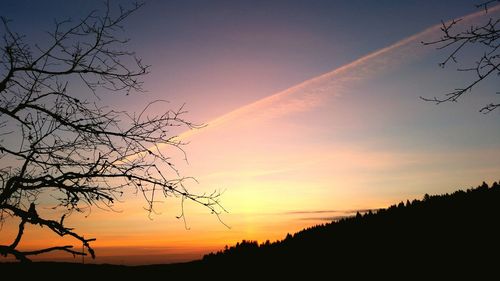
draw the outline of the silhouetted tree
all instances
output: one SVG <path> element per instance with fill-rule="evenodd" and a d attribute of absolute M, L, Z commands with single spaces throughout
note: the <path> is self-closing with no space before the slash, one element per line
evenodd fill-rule
<path fill-rule="evenodd" d="M 130 8 L 111 9 L 108 2 L 102 14 L 95 10 L 76 23 L 69 21 L 57 22 L 47 44 L 36 45 L 27 44 L 24 37 L 10 29 L 8 20 L 2 18 L 2 41 L 0 50 L 0 224 L 10 217 L 19 219 L 18 233 L 11 245 L 0 245 L 0 255 L 12 255 L 20 261 L 29 261 L 32 255 L 59 250 L 78 255 L 87 255 L 82 251 L 73 249 L 71 244 L 32 251 L 20 251 L 18 246 L 27 224 L 39 225 L 61 236 L 70 236 L 80 241 L 93 258 L 95 253 L 89 243 L 95 239 L 86 238 L 64 224 L 65 216 L 74 212 L 83 212 L 92 207 L 110 208 L 117 197 L 121 196 L 124 190 L 129 188 L 143 195 L 147 203 L 146 211 L 152 213 L 158 195 L 179 197 L 182 202 L 187 199 L 203 205 L 217 216 L 223 210 L 218 201 L 219 193 L 197 195 L 189 191 L 183 184 L 185 179 L 179 175 L 169 155 L 165 154 L 164 148 L 172 147 L 182 152 L 183 142 L 175 138 L 169 130 L 173 127 L 195 128 L 196 126 L 183 118 L 184 109 L 170 110 L 158 115 L 147 114 L 153 102 L 137 115 L 106 108 L 89 99 L 82 99 L 80 94 L 73 92 L 71 85 L 78 84 L 83 86 L 97 97 L 102 90 L 127 94 L 143 90 L 140 77 L 148 73 L 148 67 L 131 52 L 122 49 L 128 41 L 118 37 L 122 22 L 143 5 L 137 4 Z M 53 198 L 54 209 L 63 210 L 65 214 L 55 219 L 48 218 L 36 207 L 42 198 L 46 204 L 48 198 Z"/>
<path fill-rule="evenodd" d="M 490 16 L 489 20 L 483 24 L 459 27 L 460 18 L 447 23 L 443 22 L 441 29 L 443 33 L 442 37 L 437 40 L 429 42 L 423 42 L 424 45 L 438 45 L 438 49 L 450 49 L 451 51 L 447 57 L 439 64 L 443 68 L 451 62 L 458 63 L 460 55 L 467 49 L 467 50 L 476 52 L 476 60 L 473 65 L 468 65 L 463 67 L 459 67 L 457 71 L 465 71 L 474 73 L 475 78 L 464 86 L 456 89 L 446 94 L 442 97 L 436 97 L 430 98 L 420 97 L 424 100 L 434 102 L 438 104 L 446 102 L 456 102 L 461 96 L 470 91 L 481 82 L 488 77 L 500 75 L 500 19 Z M 479 112 L 488 113 L 500 107 L 500 102 L 492 102 L 481 108 Z M 488 9 L 494 2 L 500 2 L 500 0 L 489 0 L 478 5 L 478 8 L 482 7 L 485 13 L 488 14 Z"/>

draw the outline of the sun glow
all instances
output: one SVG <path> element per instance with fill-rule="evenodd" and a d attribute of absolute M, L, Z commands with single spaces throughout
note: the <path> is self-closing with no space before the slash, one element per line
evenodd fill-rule
<path fill-rule="evenodd" d="M 180 197 L 156 197 L 155 210 L 149 214 L 142 193 L 130 187 L 109 211 L 94 207 L 67 217 L 66 224 L 88 237 L 96 237 L 97 261 L 135 264 L 190 260 L 245 239 L 259 241 L 283 239 L 287 233 L 354 214 L 358 210 L 376 209 L 407 199 L 420 198 L 425 194 L 443 193 L 474 186 L 483 181 L 494 181 L 500 170 L 500 134 L 497 115 L 481 116 L 465 102 L 450 106 L 437 107 L 419 100 L 420 96 L 437 95 L 464 81 L 436 67 L 435 49 L 422 47 L 421 41 L 429 41 L 439 37 L 441 24 L 427 23 L 428 28 L 387 45 L 375 44 L 362 56 L 327 72 L 331 61 L 342 61 L 342 48 L 328 50 L 327 54 L 335 58 L 327 63 L 309 58 L 331 36 L 340 35 L 341 28 L 314 36 L 317 26 L 295 33 L 289 28 L 279 28 L 283 22 L 290 23 L 290 19 L 277 22 L 241 25 L 232 34 L 228 23 L 215 27 L 197 24 L 193 30 L 174 36 L 165 31 L 170 25 L 162 25 L 158 34 L 173 40 L 156 42 L 147 48 L 153 59 L 153 76 L 145 84 L 153 85 L 151 91 L 129 101 L 114 96 L 105 98 L 112 106 L 138 109 L 140 101 L 152 98 L 164 99 L 174 92 L 174 99 L 195 108 L 187 117 L 206 125 L 202 128 L 183 131 L 174 128 L 175 141 L 186 142 L 185 152 L 164 144 L 149 148 L 170 156 L 179 174 L 166 165 L 159 167 L 170 178 L 193 176 L 196 180 L 185 180 L 186 189 L 198 194 L 222 193 L 221 204 L 228 212 L 221 212 L 219 219 L 207 209 L 188 200 L 182 205 Z M 61 238 L 37 226 L 29 226 L 20 244 L 24 250 L 65 243 L 79 248 L 71 238 Z M 0 230 L 0 245 L 11 243 L 17 232 L 19 221 L 8 219 Z M 287 50 L 278 50 L 274 56 L 266 57 L 258 44 L 276 44 L 283 47 L 306 44 L 304 48 L 280 57 Z M 482 11 L 466 15 L 460 23 L 465 25 L 484 20 L 490 15 L 500 13 L 500 5 L 490 8 L 486 17 Z M 49 199 L 41 198 L 36 210 L 58 221 L 64 212 L 52 209 Z M 475 97 L 481 102 L 490 101 L 481 94 L 495 92 L 498 85 L 490 82 Z M 280 73 L 272 78 L 283 82 L 274 84 L 263 79 L 274 70 Z M 280 39 L 268 38 L 274 29 L 282 31 Z M 180 28 L 187 23 L 185 17 L 171 24 Z M 193 9 L 189 9 L 189 20 L 200 20 Z M 131 161 L 149 154 L 132 155 L 122 161 Z M 160 103 L 152 112 L 165 110 L 166 103 Z M 168 44 L 174 44 L 178 49 L 170 54 Z M 252 56 L 255 47 L 258 58 L 265 57 L 262 62 Z M 287 80 L 281 76 L 294 76 L 297 80 Z M 265 42 L 252 42 L 263 36 Z M 287 69 L 292 61 L 297 68 Z M 67 254 L 56 254 L 57 260 Z M 167 4 L 154 2 L 151 6 Z"/>

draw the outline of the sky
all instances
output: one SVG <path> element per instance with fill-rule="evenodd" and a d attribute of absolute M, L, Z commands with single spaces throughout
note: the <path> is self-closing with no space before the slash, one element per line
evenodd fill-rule
<path fill-rule="evenodd" d="M 384 1 L 146 1 L 146 5 L 130 17 L 124 26 L 126 36 L 132 40 L 126 45 L 151 66 L 151 73 L 144 79 L 146 92 L 121 98 L 103 94 L 101 103 L 130 112 L 139 111 L 149 101 L 159 99 L 169 100 L 172 108 L 186 104 L 189 120 L 206 125 L 203 129 L 181 132 L 179 138 L 190 142 L 185 148 L 189 161 L 175 154 L 177 167 L 184 176 L 193 176 L 199 181 L 187 184 L 191 191 L 200 192 L 223 191 L 222 204 L 229 211 L 220 217 L 229 228 L 203 208 L 190 204 L 185 205 L 186 225 L 175 217 L 180 213 L 180 202 L 174 198 L 165 199 L 156 209 L 161 213 L 150 218 L 143 208 L 146 202 L 131 192 L 124 195 L 123 202 L 115 205 L 116 212 L 93 210 L 91 214 L 72 215 L 66 222 L 88 237 L 96 237 L 97 262 L 140 264 L 189 260 L 244 239 L 260 241 L 282 239 L 286 234 L 362 210 L 382 208 L 406 199 L 422 198 L 425 193 L 439 194 L 498 180 L 500 169 L 500 111 L 484 115 L 477 111 L 484 105 L 498 100 L 497 80 L 489 79 L 461 99 L 459 103 L 435 105 L 418 98 L 440 96 L 470 81 L 474 76 L 454 71 L 459 65 L 451 65 L 443 69 L 437 66 L 449 53 L 420 44 L 440 37 L 439 23 L 461 17 L 465 26 L 482 22 L 488 17 L 474 6 L 475 1 Z M 45 42 L 45 31 L 51 29 L 54 18 L 79 18 L 93 9 L 101 7 L 101 1 L 2 1 L 0 15 L 12 19 L 11 28 L 26 35 L 31 42 Z M 22 247 L 29 248 L 62 242 L 56 237 L 32 226 L 23 241 Z M 0 243 L 8 241 L 15 231 L 15 224 L 6 223 L 0 233 Z M 464 61 L 473 59 L 473 50 L 465 50 Z M 499 9 L 491 9 L 489 15 L 498 17 Z M 83 89 L 75 89 L 75 95 L 86 95 Z"/>

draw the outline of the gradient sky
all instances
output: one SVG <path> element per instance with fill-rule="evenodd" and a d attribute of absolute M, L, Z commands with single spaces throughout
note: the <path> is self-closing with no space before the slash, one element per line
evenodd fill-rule
<path fill-rule="evenodd" d="M 178 157 L 178 167 L 183 175 L 196 177 L 199 183 L 188 184 L 191 190 L 199 192 L 224 191 L 222 204 L 230 211 L 221 217 L 231 228 L 227 228 L 202 208 L 187 204 L 186 213 L 189 230 L 175 217 L 180 211 L 179 201 L 169 198 L 157 208 L 162 214 L 149 218 L 142 208 L 145 204 L 138 195 L 128 194 L 116 206 L 118 213 L 93 210 L 91 214 L 73 215 L 66 221 L 87 237 L 96 237 L 97 262 L 142 263 L 177 261 L 200 257 L 202 253 L 245 239 L 275 240 L 299 229 L 349 214 L 356 210 L 385 207 L 406 199 L 421 198 L 425 193 L 436 194 L 498 180 L 500 169 L 500 113 L 479 114 L 481 106 L 500 99 L 496 93 L 499 80 L 489 79 L 458 103 L 437 106 L 420 100 L 419 96 L 438 96 L 463 85 L 473 76 L 455 72 L 453 65 L 443 70 L 437 66 L 447 53 L 423 46 L 420 42 L 439 38 L 439 21 L 466 16 L 465 25 L 483 21 L 486 17 L 474 7 L 475 1 L 393 1 L 147 1 L 145 6 L 126 21 L 126 35 L 132 40 L 128 46 L 152 66 L 152 73 L 145 78 L 147 93 L 123 98 L 104 96 L 102 102 L 122 110 L 137 111 L 147 104 L 147 100 L 167 99 L 173 108 L 186 103 L 191 121 L 208 124 L 204 129 L 183 133 L 180 137 L 191 142 L 186 148 L 189 164 Z M 1 15 L 12 19 L 12 28 L 27 35 L 29 41 L 44 42 L 44 31 L 50 30 L 53 18 L 78 17 L 101 5 L 101 1 L 2 1 Z M 32 229 L 21 245 L 26 248 L 61 242 L 55 236 Z M 8 223 L 0 231 L 0 243 L 10 238 L 16 227 Z M 465 52 L 465 60 L 471 60 L 471 52 Z M 489 12 L 498 16 L 498 8 Z"/>

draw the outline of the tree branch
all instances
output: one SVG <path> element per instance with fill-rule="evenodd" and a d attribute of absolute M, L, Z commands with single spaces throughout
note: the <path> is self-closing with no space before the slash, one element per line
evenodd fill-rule
<path fill-rule="evenodd" d="M 430 98 L 420 97 L 422 100 L 433 102 L 437 104 L 448 102 L 456 102 L 464 94 L 472 91 L 472 88 L 494 74 L 500 75 L 500 39 L 500 32 L 499 27 L 500 23 L 500 19 L 495 19 L 490 17 L 488 21 L 481 25 L 473 25 L 468 28 L 464 27 L 460 30 L 456 31 L 460 20 L 453 20 L 447 23 L 443 22 L 441 28 L 443 35 L 440 39 L 428 42 L 421 42 L 425 45 L 438 45 L 437 49 L 442 49 L 453 48 L 447 56 L 439 65 L 443 68 L 451 62 L 458 63 L 458 57 L 467 47 L 481 47 L 485 50 L 483 54 L 478 56 L 479 58 L 474 66 L 458 68 L 459 71 L 469 71 L 475 73 L 475 78 L 465 86 L 450 92 L 439 98 L 437 97 Z M 497 103 L 490 103 L 479 110 L 486 114 L 498 108 Z M 500 2 L 500 0 L 488 0 L 476 6 L 483 8 L 487 14 L 489 5 L 495 2 Z"/>
<path fill-rule="evenodd" d="M 174 160 L 167 149 L 174 148 L 187 161 L 182 141 L 175 138 L 179 128 L 194 129 L 202 127 L 184 119 L 184 105 L 177 110 L 167 110 L 160 114 L 156 111 L 160 101 L 152 101 L 138 114 L 112 110 L 101 104 L 99 89 L 109 92 L 128 94 L 142 91 L 142 82 L 140 78 L 148 73 L 149 66 L 143 64 L 132 52 L 123 50 L 129 39 L 117 37 L 117 32 L 122 29 L 121 23 L 144 4 L 137 3 L 128 9 L 120 8 L 114 13 L 108 1 L 102 14 L 94 10 L 73 25 L 69 20 L 56 22 L 53 32 L 48 33 L 49 41 L 46 48 L 24 44 L 25 37 L 9 30 L 7 19 L 2 19 L 5 30 L 0 48 L 0 68 L 4 77 L 0 77 L 0 129 L 6 128 L 13 129 L 6 133 L 0 133 L 0 223 L 4 222 L 7 216 L 21 219 L 17 235 L 11 245 L 0 245 L 0 254 L 10 254 L 22 261 L 28 260 L 27 256 L 60 250 L 74 254 L 83 254 L 66 245 L 27 252 L 17 250 L 24 232 L 26 223 L 43 226 L 61 236 L 70 236 L 83 244 L 91 255 L 95 257 L 94 251 L 89 244 L 93 239 L 87 239 L 62 224 L 65 215 L 74 211 L 83 212 L 95 207 L 113 210 L 113 204 L 127 190 L 140 192 L 146 200 L 148 216 L 152 214 L 160 196 L 175 197 L 181 201 L 182 214 L 184 214 L 183 203 L 186 199 L 201 205 L 220 220 L 220 214 L 227 211 L 220 204 L 220 192 L 196 194 L 190 191 L 184 183 L 190 177 L 183 177 L 174 165 Z M 63 210 L 64 214 L 60 221 L 45 219 L 37 214 L 35 207 L 39 197 L 52 199 L 53 209 Z M 71 92 L 70 83 L 81 83 L 89 88 L 89 97 L 85 98 L 84 94 Z"/>

